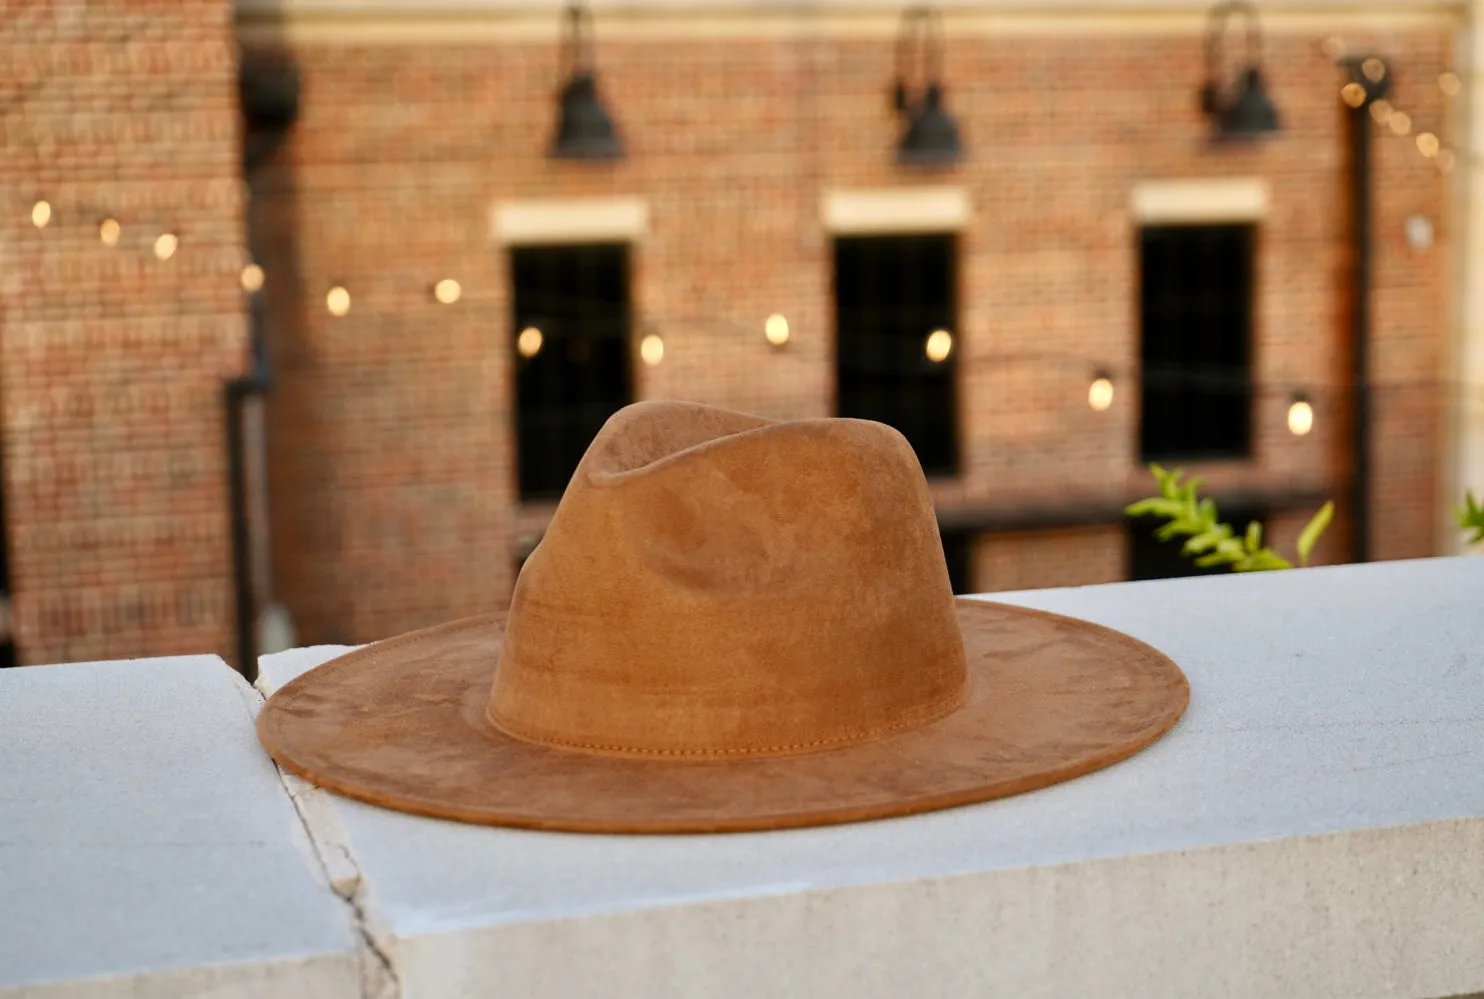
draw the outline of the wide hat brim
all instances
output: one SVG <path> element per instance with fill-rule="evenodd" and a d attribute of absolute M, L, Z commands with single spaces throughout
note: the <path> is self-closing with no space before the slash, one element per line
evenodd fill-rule
<path fill-rule="evenodd" d="M 959 599 L 955 607 L 963 632 L 971 686 L 965 705 L 937 722 L 860 744 L 796 756 L 714 761 L 618 758 L 541 746 L 506 735 L 489 724 L 484 713 L 503 634 L 503 614 L 462 620 L 377 643 L 323 664 L 291 681 L 271 697 L 258 718 L 259 739 L 278 764 L 326 789 L 381 806 L 437 818 L 535 829 L 611 833 L 706 833 L 824 825 L 916 813 L 1003 797 L 1074 778 L 1128 757 L 1172 728 L 1189 702 L 1186 676 L 1170 658 L 1134 638 L 1089 622 L 1007 605 Z"/>

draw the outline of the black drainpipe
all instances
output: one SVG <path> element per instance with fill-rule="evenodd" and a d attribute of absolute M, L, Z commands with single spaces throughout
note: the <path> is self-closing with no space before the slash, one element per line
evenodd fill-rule
<path fill-rule="evenodd" d="M 1364 98 L 1358 104 L 1346 99 L 1347 134 L 1349 149 L 1347 187 L 1352 238 L 1350 287 L 1352 414 L 1352 477 L 1350 495 L 1351 558 L 1357 563 L 1370 561 L 1372 425 L 1371 370 L 1371 309 L 1373 258 L 1373 231 L 1372 105 L 1386 96 L 1390 81 L 1390 67 L 1377 56 L 1359 56 L 1343 59 L 1341 65 L 1347 76 L 1348 91 Z"/>
<path fill-rule="evenodd" d="M 262 326 L 263 294 L 259 291 L 252 294 L 250 309 L 253 364 L 248 374 L 227 381 L 224 388 L 234 589 L 238 668 L 249 683 L 257 679 L 256 616 L 252 588 L 247 500 L 246 452 L 244 431 L 245 403 L 250 398 L 267 395 L 271 391 L 273 380 Z"/>
<path fill-rule="evenodd" d="M 257 679 L 256 612 L 252 583 L 248 513 L 244 405 L 249 398 L 265 396 L 272 390 L 273 378 L 266 337 L 266 306 L 262 288 L 252 291 L 249 300 L 252 359 L 250 371 L 225 383 L 224 394 L 235 609 L 238 669 L 250 683 Z M 295 65 L 285 56 L 240 52 L 238 88 L 242 127 L 242 169 L 250 187 L 254 173 L 271 159 L 297 118 L 300 104 L 300 79 Z"/>

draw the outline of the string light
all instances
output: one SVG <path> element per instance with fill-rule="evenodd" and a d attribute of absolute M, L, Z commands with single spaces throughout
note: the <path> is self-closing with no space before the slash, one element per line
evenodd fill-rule
<path fill-rule="evenodd" d="M 1114 386 L 1110 377 L 1105 374 L 1098 374 L 1090 384 L 1088 392 L 1088 404 L 1094 411 L 1103 412 L 1110 408 L 1114 399 Z"/>
<path fill-rule="evenodd" d="M 925 354 L 932 363 L 940 363 L 947 359 L 953 349 L 953 337 L 947 330 L 939 329 L 933 331 L 927 338 L 925 344 Z"/>
<path fill-rule="evenodd" d="M 528 326 L 521 331 L 517 338 L 516 344 L 518 353 L 524 358 L 529 359 L 537 355 L 543 347 L 544 337 L 542 331 L 534 326 Z"/>
<path fill-rule="evenodd" d="M 433 290 L 434 297 L 440 304 L 452 304 L 457 302 L 462 294 L 461 286 L 458 281 L 450 278 L 445 278 L 436 283 Z"/>
<path fill-rule="evenodd" d="M 640 347 L 640 355 L 645 364 L 652 366 L 657 365 L 662 361 L 664 354 L 664 344 L 662 339 L 658 334 L 650 333 L 643 338 Z"/>
<path fill-rule="evenodd" d="M 164 233 L 156 239 L 153 248 L 154 255 L 159 260 L 164 261 L 173 256 L 179 245 L 178 237 L 171 233 Z"/>
<path fill-rule="evenodd" d="M 106 218 L 99 224 L 98 231 L 100 240 L 104 245 L 112 247 L 118 244 L 121 234 L 121 227 L 118 221 L 112 218 Z"/>
<path fill-rule="evenodd" d="M 1314 421 L 1314 412 L 1312 406 L 1301 392 L 1294 396 L 1287 413 L 1287 425 L 1290 432 L 1296 436 L 1305 436 L 1313 429 Z"/>
<path fill-rule="evenodd" d="M 1366 101 L 1366 91 L 1362 85 L 1352 81 L 1344 86 L 1341 90 L 1341 98 L 1350 108 L 1360 108 Z"/>
<path fill-rule="evenodd" d="M 1415 139 L 1419 151 L 1424 157 L 1431 158 L 1437 156 L 1440 148 L 1440 143 L 1436 135 L 1430 132 L 1420 132 Z"/>
<path fill-rule="evenodd" d="M 1389 124 L 1392 130 L 1398 135 L 1405 135 L 1409 133 L 1411 128 L 1411 120 L 1409 115 L 1401 111 L 1394 111 L 1389 119 Z"/>
<path fill-rule="evenodd" d="M 1386 74 L 1386 64 L 1382 59 L 1373 56 L 1365 59 L 1362 63 L 1362 74 L 1373 83 L 1379 83 Z"/>
<path fill-rule="evenodd" d="M 1393 112 L 1392 105 L 1384 99 L 1379 99 L 1370 104 L 1370 112 L 1374 120 L 1379 124 L 1386 124 L 1390 118 Z"/>
<path fill-rule="evenodd" d="M 326 308 L 334 317 L 343 317 L 348 313 L 351 303 L 351 298 L 347 289 L 337 285 L 329 290 L 326 296 Z"/>
<path fill-rule="evenodd" d="M 255 292 L 262 288 L 265 278 L 264 270 L 256 263 L 250 263 L 241 270 L 240 281 L 243 290 L 250 293 Z"/>
<path fill-rule="evenodd" d="M 1446 174 L 1451 173 L 1455 165 L 1455 154 L 1451 151 L 1446 149 L 1439 151 L 1435 158 L 1435 162 L 1437 167 L 1441 173 Z"/>
<path fill-rule="evenodd" d="M 46 200 L 39 200 L 32 206 L 31 217 L 32 224 L 38 229 L 46 228 L 52 216 L 52 206 Z"/>
<path fill-rule="evenodd" d="M 1462 86 L 1462 82 L 1459 76 L 1450 71 L 1441 74 L 1438 79 L 1439 87 L 1447 97 L 1455 97 L 1461 92 Z"/>
<path fill-rule="evenodd" d="M 764 330 L 766 339 L 773 346 L 780 347 L 787 343 L 790 335 L 790 330 L 787 318 L 780 314 L 773 314 L 766 319 Z"/>

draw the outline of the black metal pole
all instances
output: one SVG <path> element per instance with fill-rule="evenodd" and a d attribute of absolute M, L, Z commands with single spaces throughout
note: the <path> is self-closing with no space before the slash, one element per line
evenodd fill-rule
<path fill-rule="evenodd" d="M 1348 126 L 1350 151 L 1349 194 L 1352 231 L 1351 317 L 1352 365 L 1352 475 L 1350 503 L 1351 550 L 1353 562 L 1362 563 L 1370 560 L 1370 530 L 1371 403 L 1369 390 L 1370 372 L 1372 237 L 1372 178 L 1371 155 L 1372 131 L 1368 106 L 1350 110 Z"/>
<path fill-rule="evenodd" d="M 1351 554 L 1353 562 L 1368 562 L 1371 556 L 1371 485 L 1372 441 L 1371 354 L 1373 242 L 1372 106 L 1388 93 L 1390 81 L 1390 67 L 1376 55 L 1346 58 L 1341 65 L 1347 72 L 1348 191 L 1352 240 L 1350 294 L 1352 399 L 1350 513 Z"/>
<path fill-rule="evenodd" d="M 249 398 L 268 395 L 273 386 L 273 373 L 266 342 L 264 300 L 260 291 L 252 294 L 249 301 L 250 334 L 252 353 L 252 367 L 246 375 L 227 381 L 224 390 L 231 542 L 232 548 L 238 669 L 250 683 L 257 678 L 256 626 L 256 610 L 252 587 L 246 464 L 247 460 L 244 427 L 244 404 Z"/>
<path fill-rule="evenodd" d="M 246 498 L 245 439 L 243 429 L 243 402 L 257 390 L 250 379 L 234 379 L 226 384 L 224 393 L 227 446 L 229 502 L 235 605 L 235 626 L 237 643 L 237 668 L 251 684 L 257 675 L 253 600 L 251 589 L 247 502 Z"/>

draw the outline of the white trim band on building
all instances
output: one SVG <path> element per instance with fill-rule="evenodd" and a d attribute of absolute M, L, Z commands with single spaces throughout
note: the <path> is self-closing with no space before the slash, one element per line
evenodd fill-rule
<path fill-rule="evenodd" d="M 961 187 L 934 186 L 926 187 L 827 191 L 822 203 L 822 220 L 827 231 L 836 235 L 934 232 L 951 232 L 966 228 L 972 215 L 967 191 Z"/>
<path fill-rule="evenodd" d="M 1131 191 L 1130 210 L 1137 222 L 1148 224 L 1238 222 L 1257 222 L 1266 217 L 1271 202 L 1267 181 L 1255 178 L 1203 178 L 1150 181 L 1136 183 Z"/>
<path fill-rule="evenodd" d="M 649 214 L 647 201 L 636 197 L 620 198 L 585 198 L 497 203 L 493 212 L 492 224 L 495 240 L 504 245 L 534 245 L 605 241 L 632 241 L 640 239 L 648 230 Z"/>

